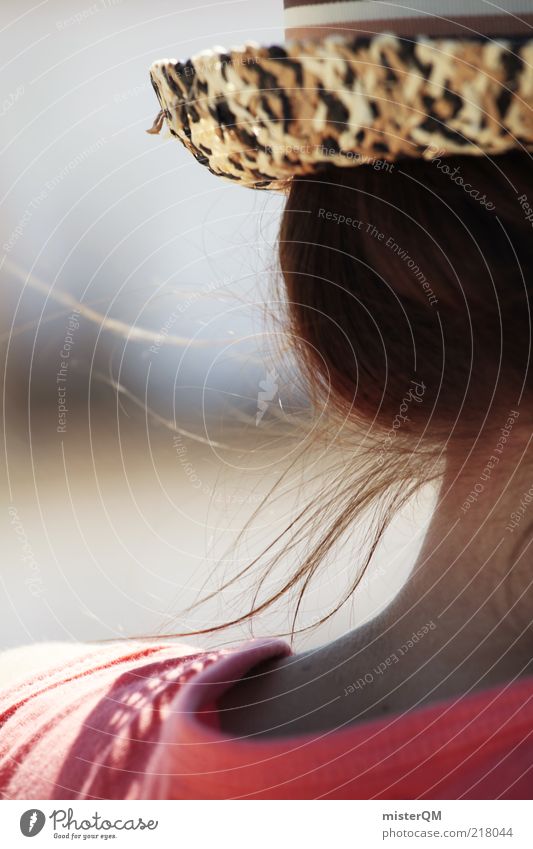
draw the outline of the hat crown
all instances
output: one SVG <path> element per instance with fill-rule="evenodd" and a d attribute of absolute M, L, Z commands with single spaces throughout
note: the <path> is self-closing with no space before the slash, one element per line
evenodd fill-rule
<path fill-rule="evenodd" d="M 327 34 L 349 31 L 369 35 L 388 30 L 399 35 L 454 35 L 461 34 L 467 37 L 482 35 L 492 36 L 518 34 L 530 32 L 533 27 L 533 0 L 506 0 L 505 7 L 489 0 L 284 0 L 285 29 L 288 37 L 322 37 Z"/>

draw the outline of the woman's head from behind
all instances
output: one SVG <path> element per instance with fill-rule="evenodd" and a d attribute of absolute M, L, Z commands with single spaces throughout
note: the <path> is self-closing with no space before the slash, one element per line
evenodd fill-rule
<path fill-rule="evenodd" d="M 269 559 L 261 580 L 253 579 L 256 591 L 252 608 L 227 624 L 236 624 L 297 593 L 291 626 L 296 629 L 301 600 L 327 555 L 348 537 L 359 519 L 363 531 L 344 593 L 313 624 L 324 622 L 353 596 L 392 518 L 425 484 L 447 476 L 470 490 L 469 476 L 482 472 L 478 457 L 488 458 L 496 443 L 507 444 L 501 433 L 511 429 L 518 445 L 528 438 L 533 381 L 530 370 L 531 328 L 531 297 L 533 293 L 533 160 L 527 153 L 513 153 L 492 159 L 470 156 L 372 163 L 343 168 L 330 168 L 317 175 L 292 180 L 279 234 L 279 259 L 286 300 L 290 339 L 295 349 L 310 393 L 319 408 L 324 428 L 310 428 L 332 448 L 332 473 L 321 477 L 319 494 L 315 490 L 282 534 L 238 574 L 244 576 L 266 555 Z M 265 595 L 266 581 L 280 560 L 291 565 L 274 591 Z M 461 504 L 452 490 L 452 525 Z M 309 440 L 305 438 L 302 454 L 305 463 L 309 457 Z M 486 497 L 483 509 L 490 513 L 492 501 Z M 513 464 L 512 448 L 504 451 Z M 477 533 L 464 527 L 467 538 Z M 325 446 L 319 437 L 320 455 Z"/>
<path fill-rule="evenodd" d="M 349 599 L 369 564 L 386 528 L 399 509 L 427 482 L 438 480 L 447 468 L 451 480 L 463 482 L 468 492 L 470 475 L 480 473 L 479 460 L 510 425 L 518 443 L 522 423 L 527 424 L 533 387 L 530 366 L 531 330 L 530 297 L 533 293 L 533 162 L 527 153 L 514 153 L 492 159 L 470 156 L 379 163 L 328 169 L 318 176 L 293 179 L 281 224 L 278 254 L 287 297 L 290 333 L 311 393 L 323 411 L 335 411 L 335 428 L 326 415 L 326 439 L 349 443 L 333 478 L 288 529 L 291 545 L 308 540 L 310 529 L 319 529 L 319 537 L 284 585 L 262 608 L 299 586 L 303 593 L 326 555 L 361 518 L 367 523 L 366 547 L 358 550 L 351 584 L 334 609 L 324 614 L 322 622 Z"/>
<path fill-rule="evenodd" d="M 293 337 L 304 358 L 313 389 L 326 391 L 338 410 L 358 420 L 377 435 L 393 428 L 397 447 L 409 436 L 412 446 L 455 447 L 473 442 L 532 391 L 529 360 L 531 337 L 530 295 L 533 287 L 533 227 L 528 202 L 533 205 L 533 165 L 529 154 L 511 154 L 490 160 L 480 157 L 435 158 L 431 161 L 412 160 L 329 169 L 319 176 L 294 180 L 285 208 L 280 235 L 280 260 L 288 296 Z"/>

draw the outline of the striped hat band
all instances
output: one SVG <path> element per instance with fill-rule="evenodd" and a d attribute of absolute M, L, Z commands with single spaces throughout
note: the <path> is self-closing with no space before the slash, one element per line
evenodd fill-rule
<path fill-rule="evenodd" d="M 382 32 L 392 32 L 400 36 L 410 36 L 421 35 L 474 37 L 480 35 L 493 37 L 526 34 L 530 34 L 533 28 L 533 0 L 284 0 L 284 23 L 287 38 L 320 38 L 337 33 L 351 33 L 370 36 Z"/>

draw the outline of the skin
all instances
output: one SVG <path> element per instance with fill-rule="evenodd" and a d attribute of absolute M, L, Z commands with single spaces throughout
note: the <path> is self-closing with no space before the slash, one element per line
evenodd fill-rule
<path fill-rule="evenodd" d="M 417 562 L 403 591 L 377 618 L 328 645 L 255 667 L 243 680 L 231 687 L 220 701 L 222 728 L 228 734 L 267 737 L 321 731 L 409 710 L 440 700 L 490 687 L 533 672 L 531 560 L 533 556 L 533 501 L 515 530 L 506 530 L 511 515 L 533 483 L 533 433 L 531 412 L 522 408 L 509 439 L 481 494 L 466 513 L 460 509 L 483 472 L 505 422 L 500 414 L 484 424 L 481 437 L 460 451 L 451 449 L 434 514 Z M 399 651 L 415 632 L 431 621 L 436 624 L 402 655 Z M 370 672 L 368 682 L 354 689 L 352 684 Z M 389 664 L 381 675 L 372 671 L 388 660 Z"/>

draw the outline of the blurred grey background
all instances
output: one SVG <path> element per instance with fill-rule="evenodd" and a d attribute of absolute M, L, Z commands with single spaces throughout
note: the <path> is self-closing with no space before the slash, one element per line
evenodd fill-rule
<path fill-rule="evenodd" d="M 257 581 L 255 573 L 225 590 L 215 591 L 279 534 L 299 505 L 320 483 L 324 458 L 311 456 L 286 472 L 297 450 L 305 443 L 312 420 L 289 355 L 283 349 L 280 305 L 275 302 L 275 240 L 282 199 L 218 181 L 171 139 L 145 134 L 159 108 L 147 74 L 153 60 L 166 56 L 183 59 L 211 45 L 232 46 L 248 39 L 268 42 L 282 39 L 281 2 L 245 0 L 191 4 L 182 0 L 68 0 L 3 0 L 0 9 L 0 195 L 1 351 L 3 394 L 2 542 L 0 648 L 46 639 L 85 640 L 206 628 L 237 617 L 250 604 Z M 326 625 L 297 637 L 296 647 L 317 645 L 374 614 L 399 590 L 418 548 L 431 501 L 430 495 L 399 517 L 354 600 Z M 353 576 L 357 536 L 318 576 L 302 612 L 300 626 L 313 624 L 336 599 Z M 291 621 L 288 602 L 255 621 L 253 634 L 285 633 Z M 236 548 L 235 538 L 278 477 L 286 473 L 276 498 L 260 511 Z M 250 636 L 249 625 L 193 640 L 210 646 Z M 272 585 L 295 566 L 293 553 L 271 579 Z M 182 611 L 210 591 L 214 598 L 190 614 Z"/>

